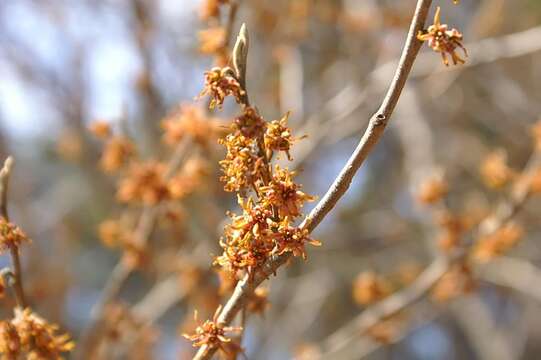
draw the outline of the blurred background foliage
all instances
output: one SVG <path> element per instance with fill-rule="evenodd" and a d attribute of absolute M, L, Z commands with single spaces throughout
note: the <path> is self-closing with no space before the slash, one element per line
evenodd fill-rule
<path fill-rule="evenodd" d="M 115 201 L 117 178 L 103 173 L 98 166 L 103 144 L 86 130 L 92 122 L 100 119 L 134 140 L 140 159 L 167 159 L 173 150 L 162 142 L 161 120 L 180 104 L 196 103 L 204 107 L 206 100 L 194 100 L 203 87 L 203 72 L 213 66 L 213 57 L 200 52 L 199 32 L 213 25 L 199 16 L 204 2 L 193 0 L 54 0 L 0 0 L 0 150 L 3 157 L 12 154 L 17 161 L 10 196 L 11 217 L 34 239 L 23 251 L 25 285 L 33 306 L 78 338 L 90 322 L 92 309 L 121 254 L 101 244 L 97 229 L 101 222 L 127 210 Z M 310 249 L 307 263 L 296 260 L 272 280 L 269 297 L 271 305 L 264 317 L 254 316 L 248 320 L 244 345 L 249 359 L 284 359 L 300 354 L 313 359 L 314 346 L 364 309 L 352 298 L 352 286 L 359 272 L 370 271 L 383 274 L 399 284 L 401 276 L 416 274 L 429 263 L 437 249 L 437 228 L 430 210 L 415 201 L 418 185 L 435 171 L 443 171 L 450 190 L 445 204 L 462 216 L 490 212 L 508 191 L 488 188 L 478 170 L 488 154 L 499 148 L 506 152 L 509 166 L 521 170 L 535 147 L 529 129 L 541 117 L 541 2 L 534 0 L 461 0 L 459 6 L 444 0 L 433 2 L 442 8 L 442 21 L 462 30 L 469 55 L 466 65 L 446 68 L 437 54 L 424 47 L 385 136 L 355 179 L 350 191 L 314 235 L 324 246 Z M 297 135 L 308 135 L 293 151 L 294 164 L 302 170 L 298 178 L 306 193 L 323 195 L 354 147 L 391 78 L 394 62 L 400 53 L 415 2 L 388 0 L 241 0 L 233 31 L 246 21 L 251 37 L 247 83 L 251 98 L 267 120 L 276 119 L 291 110 L 290 123 Z M 536 359 L 540 354 L 541 327 L 539 281 L 541 250 L 538 243 L 540 200 L 533 197 L 519 215 L 525 236 L 506 258 L 512 269 L 497 265 L 488 276 L 480 269 L 475 293 L 444 303 L 422 300 L 407 310 L 400 326 L 391 325 L 386 347 L 375 343 L 343 352 L 334 358 L 469 359 Z M 226 210 L 236 208 L 236 198 L 222 190 L 217 163 L 224 153 L 215 141 L 198 151 L 208 162 L 211 171 L 198 192 L 181 201 L 186 220 L 160 224 L 152 235 L 149 265 L 129 278 L 120 294 L 119 303 L 136 304 L 160 281 L 172 275 L 190 296 L 181 297 L 153 322 L 148 352 L 133 349 L 132 358 L 171 359 L 190 355 L 191 345 L 179 335 L 197 307 L 203 319 L 211 315 L 220 299 L 213 298 L 218 279 L 196 280 L 195 291 L 189 287 L 190 271 L 206 271 L 220 249 L 218 245 Z M 521 286 L 505 281 L 517 263 L 530 269 Z M 219 117 L 227 122 L 236 111 L 229 99 Z M 2 310 L 6 318 L 13 304 L 6 300 Z"/>

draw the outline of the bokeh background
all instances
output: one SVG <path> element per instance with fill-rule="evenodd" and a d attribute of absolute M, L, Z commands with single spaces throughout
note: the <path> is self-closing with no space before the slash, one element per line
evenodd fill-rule
<path fill-rule="evenodd" d="M 93 121 L 104 120 L 134 139 L 141 159 L 167 159 L 173 149 L 162 143 L 160 121 L 180 104 L 195 103 L 204 107 L 206 100 L 194 100 L 204 86 L 203 72 L 213 66 L 214 57 L 201 53 L 198 33 L 210 25 L 199 17 L 202 2 L 194 0 L 0 0 L 0 155 L 13 155 L 17 161 L 10 191 L 10 215 L 34 240 L 22 253 L 26 289 L 34 309 L 78 338 L 92 321 L 91 308 L 97 303 L 120 254 L 100 243 L 97 229 L 101 222 L 126 210 L 114 198 L 118 178 L 102 173 L 98 164 L 103 145 L 86 130 Z M 426 267 L 437 250 L 433 213 L 414 199 L 419 182 L 436 171 L 443 171 L 450 187 L 447 205 L 458 212 L 491 211 L 508 191 L 486 188 L 478 171 L 484 158 L 495 149 L 504 149 L 511 167 L 521 170 L 535 147 L 529 129 L 541 116 L 541 2 L 537 0 L 461 0 L 458 6 L 443 0 L 433 4 L 442 7 L 442 21 L 462 30 L 469 55 L 465 66 L 444 67 L 439 56 L 424 46 L 385 136 L 356 177 L 348 193 L 314 235 L 324 246 L 309 249 L 308 261 L 296 260 L 271 280 L 270 305 L 263 317 L 256 315 L 248 319 L 244 345 L 248 359 L 286 359 L 302 352 L 306 358 L 316 358 L 317 345 L 363 310 L 352 298 L 352 284 L 359 273 L 372 270 L 396 280 Z M 325 0 L 242 0 L 234 24 L 235 31 L 246 21 L 251 37 L 247 83 L 252 100 L 267 119 L 276 119 L 291 110 L 290 123 L 297 135 L 309 135 L 294 148 L 292 166 L 301 170 L 298 180 L 308 194 L 323 195 L 354 147 L 392 77 L 414 6 L 415 1 Z M 533 197 L 518 216 L 526 232 L 519 244 L 506 256 L 476 269 L 476 290 L 470 294 L 444 303 L 432 301 L 427 296 L 406 309 L 399 329 L 391 329 L 390 345 L 361 338 L 332 358 L 339 359 L 537 359 L 541 354 L 539 210 L 541 202 Z M 219 300 L 209 295 L 219 280 L 202 276 L 220 250 L 218 242 L 227 209 L 236 209 L 234 194 L 224 192 L 217 178 L 222 148 L 214 143 L 200 151 L 212 169 L 200 191 L 182 201 L 185 217 L 181 224 L 160 224 L 151 237 L 153 250 L 149 266 L 129 277 L 117 300 L 129 308 L 150 300 L 145 295 L 168 279 L 169 300 L 153 300 L 162 306 L 143 330 L 146 352 L 133 347 L 102 358 L 182 359 L 191 353 L 191 344 L 180 336 L 197 307 L 203 318 L 210 316 Z M 236 112 L 233 102 L 228 102 L 218 115 L 226 121 Z M 6 298 L 1 310 L 7 318 L 13 302 Z M 0 265 L 7 265 L 10 259 L 2 255 Z M 120 333 L 112 343 L 125 341 Z M 229 15 L 225 6 L 222 21 Z"/>

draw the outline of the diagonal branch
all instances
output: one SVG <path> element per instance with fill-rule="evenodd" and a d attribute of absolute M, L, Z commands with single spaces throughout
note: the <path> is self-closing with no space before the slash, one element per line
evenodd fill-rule
<path fill-rule="evenodd" d="M 385 97 L 379 109 L 372 117 L 366 130 L 357 147 L 338 176 L 325 195 L 300 226 L 312 232 L 336 204 L 348 189 L 354 176 L 370 152 L 380 139 L 397 103 L 417 55 L 422 44 L 416 37 L 417 32 L 422 31 L 432 0 L 418 0 L 416 8 L 398 66 L 393 79 Z M 245 300 L 255 289 L 261 283 L 272 274 L 291 257 L 290 252 L 270 260 L 258 274 L 252 278 L 245 276 L 237 285 L 232 295 L 225 305 L 218 318 L 218 322 L 229 325 L 242 307 Z M 217 349 L 203 345 L 193 359 L 201 360 L 210 359 Z"/>

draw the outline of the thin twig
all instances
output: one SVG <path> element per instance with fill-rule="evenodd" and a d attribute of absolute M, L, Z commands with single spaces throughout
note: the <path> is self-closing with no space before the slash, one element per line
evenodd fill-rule
<path fill-rule="evenodd" d="M 379 109 L 371 119 L 367 129 L 357 147 L 336 179 L 325 195 L 314 209 L 302 223 L 301 227 L 312 232 L 344 194 L 348 188 L 354 175 L 363 163 L 369 153 L 381 137 L 397 103 L 408 76 L 421 46 L 421 42 L 416 37 L 417 31 L 422 31 L 432 0 L 419 0 L 411 24 L 399 64 L 395 76 L 385 97 Z M 273 259 L 263 267 L 262 271 L 252 278 L 245 276 L 237 285 L 232 295 L 225 305 L 218 318 L 219 323 L 230 324 L 242 307 L 245 300 L 255 289 L 262 282 L 290 258 L 292 254 L 288 253 Z M 215 348 L 203 345 L 193 359 L 210 359 L 215 352 Z"/>
<path fill-rule="evenodd" d="M 19 246 L 9 246 L 13 269 L 12 271 L 13 277 L 12 285 L 14 289 L 17 305 L 22 308 L 26 308 L 27 305 L 24 292 L 22 277 L 22 268 L 20 260 L 19 250 Z M 9 180 L 14 162 L 13 157 L 9 156 L 5 161 L 3 167 L 0 172 L 0 214 L 5 220 L 9 222 L 9 217 L 7 205 L 7 199 Z"/>

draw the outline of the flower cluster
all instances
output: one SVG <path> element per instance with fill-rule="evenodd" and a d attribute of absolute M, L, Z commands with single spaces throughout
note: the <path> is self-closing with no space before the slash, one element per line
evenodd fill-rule
<path fill-rule="evenodd" d="M 440 10 L 439 6 L 436 10 L 434 18 L 434 23 L 426 30 L 418 33 L 417 38 L 424 42 L 428 42 L 428 46 L 432 48 L 435 52 L 439 52 L 441 55 L 444 63 L 447 67 L 449 63 L 447 56 L 450 55 L 454 65 L 465 63 L 465 60 L 459 56 L 456 50 L 459 48 L 463 50 L 466 57 L 468 53 L 462 44 L 463 35 L 456 29 L 449 29 L 447 24 L 441 24 L 440 15 Z"/>
<path fill-rule="evenodd" d="M 0 217 L 0 252 L 3 252 L 9 249 L 13 248 L 18 249 L 20 245 L 26 242 L 29 242 L 29 240 L 25 233 L 16 225 L 8 221 L 4 217 Z"/>
<path fill-rule="evenodd" d="M 200 347 L 204 345 L 214 348 L 216 348 L 222 352 L 227 353 L 231 352 L 229 345 L 232 343 L 232 338 L 227 337 L 226 333 L 239 332 L 243 329 L 240 327 L 224 326 L 222 323 L 218 322 L 218 316 L 221 310 L 219 306 L 214 315 L 212 320 L 208 320 L 198 325 L 193 335 L 187 334 L 183 334 L 184 337 L 193 342 L 193 347 Z M 197 312 L 194 313 L 194 318 L 197 323 Z"/>
<path fill-rule="evenodd" d="M 251 274 L 259 268 L 272 256 L 290 252 L 295 256 L 306 258 L 305 243 L 320 245 L 317 241 L 310 238 L 307 231 L 293 226 L 293 221 L 302 215 L 301 208 L 306 201 L 313 201 L 315 198 L 301 191 L 301 186 L 293 181 L 295 173 L 278 166 L 272 167 L 270 162 L 275 152 L 285 152 L 289 157 L 289 151 L 294 139 L 287 125 L 287 117 L 268 123 L 261 117 L 255 108 L 245 105 L 242 114 L 235 119 L 230 127 L 230 133 L 219 142 L 226 147 L 226 157 L 220 163 L 224 175 L 221 178 L 225 190 L 238 192 L 239 205 L 243 211 L 241 215 L 231 214 L 231 223 L 225 227 L 224 237 L 219 241 L 224 250 L 223 254 L 216 259 L 216 263 L 234 273 L 244 270 Z M 256 197 L 247 195 L 252 189 Z"/>
<path fill-rule="evenodd" d="M 14 318 L 9 321 L 2 321 L 0 324 L 0 354 L 7 359 L 17 359 L 25 354 L 25 358 L 38 360 L 43 359 L 61 359 L 62 353 L 69 352 L 74 348 L 74 344 L 70 339 L 69 335 L 65 334 L 61 335 L 57 334 L 58 326 L 48 322 L 29 309 L 14 308 Z"/>

